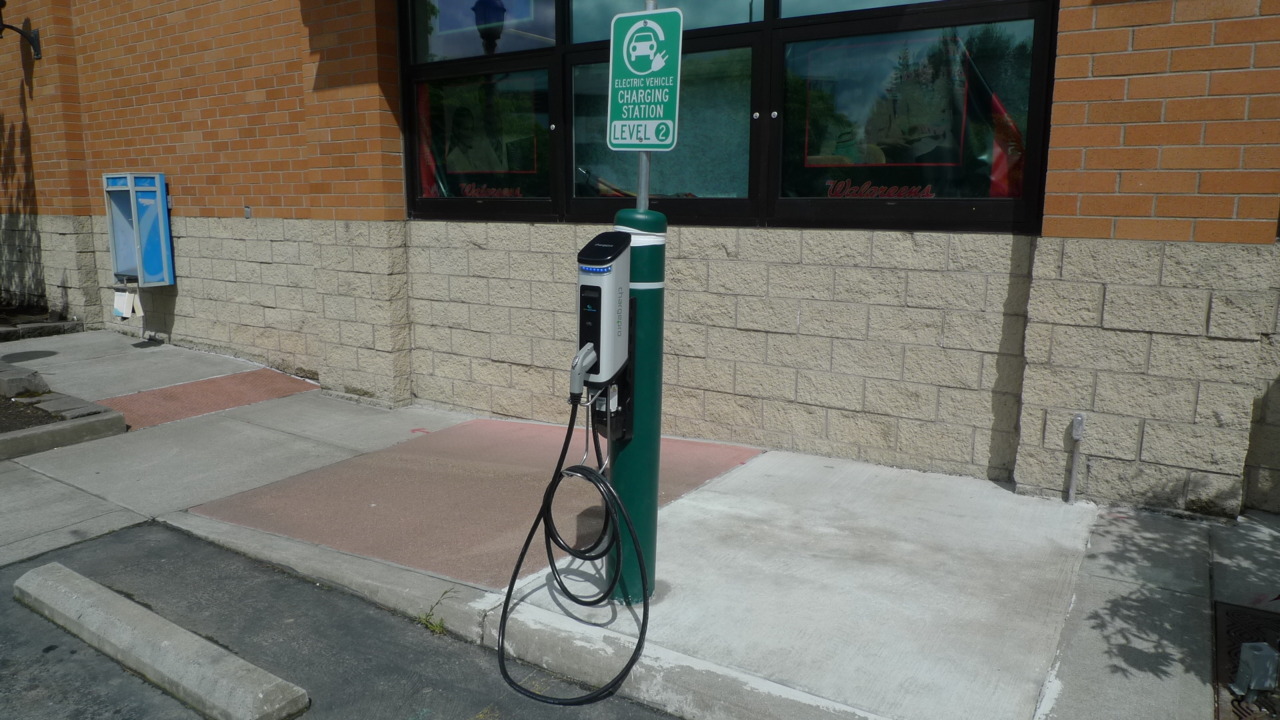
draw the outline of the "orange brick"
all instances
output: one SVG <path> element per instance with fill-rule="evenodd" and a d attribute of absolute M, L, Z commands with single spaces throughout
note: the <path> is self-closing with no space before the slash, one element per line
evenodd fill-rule
<path fill-rule="evenodd" d="M 1098 55 L 1093 57 L 1093 73 L 1094 77 L 1109 76 L 1127 76 L 1168 72 L 1170 65 L 1170 52 L 1166 50 L 1154 50 L 1150 51 L 1119 53 Z"/>
<path fill-rule="evenodd" d="M 1160 123 L 1155 124 L 1131 125 L 1126 127 L 1124 133 L 1124 146 L 1154 146 L 1197 145 L 1201 143 L 1204 133 L 1202 123 Z"/>
<path fill-rule="evenodd" d="M 1216 24 L 1215 33 L 1215 43 L 1221 45 L 1244 43 L 1272 42 L 1280 37 L 1280 15 L 1271 17 L 1255 17 L 1247 19 L 1220 22 Z"/>
<path fill-rule="evenodd" d="M 1095 13 L 1095 27 L 1100 28 L 1141 26 L 1168 23 L 1172 18 L 1173 0 L 1158 0 L 1150 2 L 1130 2 L 1098 6 Z"/>
<path fill-rule="evenodd" d="M 1193 222 L 1185 220 L 1132 218 L 1120 218 L 1116 220 L 1115 239 L 1171 241 L 1188 241 L 1192 238 Z"/>
<path fill-rule="evenodd" d="M 1186 2 L 1180 3 L 1176 6 L 1174 18 L 1176 22 L 1187 22 L 1203 20 L 1217 20 L 1230 18 L 1249 17 L 1256 16 L 1258 9 L 1258 0 L 1202 0 L 1198 2 Z"/>
<path fill-rule="evenodd" d="M 1058 38 L 1057 51 L 1059 56 L 1082 55 L 1091 55 L 1101 53 L 1126 51 L 1130 49 L 1131 32 L 1127 30 L 1093 30 L 1089 31 L 1061 33 Z"/>
<path fill-rule="evenodd" d="M 1280 172 L 1252 171 L 1235 171 L 1231 172 L 1206 172 L 1202 174 L 1199 191 L 1204 194 L 1280 194 Z"/>
<path fill-rule="evenodd" d="M 1195 241 L 1202 242 L 1265 244 L 1275 242 L 1277 234 L 1277 225 L 1275 221 L 1225 220 L 1198 220 L 1195 225 Z"/>
<path fill-rule="evenodd" d="M 1055 128 L 1050 133 L 1050 148 L 1085 147 L 1102 147 L 1117 146 L 1121 145 L 1122 128 L 1118 125 L 1084 125 L 1080 126 L 1067 126 Z"/>
<path fill-rule="evenodd" d="M 1088 56 L 1059 56 L 1055 64 L 1055 78 L 1086 78 L 1091 76 L 1091 66 L 1092 58 Z"/>
<path fill-rule="evenodd" d="M 1271 146 L 1267 147 L 1255 147 L 1243 147 L 1243 160 L 1241 167 L 1248 169 L 1280 169 L 1280 147 Z"/>
<path fill-rule="evenodd" d="M 1088 103 L 1055 103 L 1052 108 L 1052 125 L 1056 126 L 1061 125 L 1074 125 L 1086 123 L 1086 114 L 1089 107 Z"/>
<path fill-rule="evenodd" d="M 1280 118 L 1280 96 L 1274 95 L 1268 96 L 1249 98 L 1249 104 L 1248 117 L 1251 119 L 1261 119 Z"/>
<path fill-rule="evenodd" d="M 1162 120 L 1163 103 L 1159 101 L 1122 101 L 1093 103 L 1088 106 L 1088 121 L 1094 123 L 1123 123 L 1154 122 Z"/>
<path fill-rule="evenodd" d="M 1051 149 L 1048 154 L 1048 161 L 1047 166 L 1049 171 L 1060 170 L 1077 170 L 1082 168 L 1083 164 L 1084 154 L 1082 150 L 1076 149 Z"/>
<path fill-rule="evenodd" d="M 1205 133 L 1205 145 L 1275 144 L 1280 143 L 1280 121 L 1268 120 L 1232 122 L 1212 122 L 1206 124 Z"/>
<path fill-rule="evenodd" d="M 1120 173 L 1112 172 L 1078 172 L 1052 172 L 1047 174 L 1045 191 L 1055 193 L 1114 193 L 1117 189 L 1117 179 Z"/>
<path fill-rule="evenodd" d="M 1144 28 L 1138 28 L 1133 31 L 1133 41 L 1132 48 L 1136 50 L 1165 48 L 1182 48 L 1211 45 L 1214 41 L 1214 23 L 1181 24 Z"/>
<path fill-rule="evenodd" d="M 1113 222 L 1110 218 L 1099 218 L 1064 216 L 1047 216 L 1043 218 L 1042 229 L 1043 235 L 1054 237 L 1111 238 Z"/>
<path fill-rule="evenodd" d="M 1187 73 L 1154 77 L 1140 77 L 1130 78 L 1127 82 L 1127 99 L 1188 97 L 1205 95 L 1209 86 L 1209 75 L 1205 73 Z"/>
<path fill-rule="evenodd" d="M 1165 121 L 1221 120 L 1244 119 L 1247 102 L 1245 97 L 1223 97 L 1216 98 L 1170 99 L 1165 105 Z"/>
<path fill-rule="evenodd" d="M 1157 199 L 1155 215 L 1164 217 L 1187 218 L 1228 218 L 1233 217 L 1235 210 L 1235 199 L 1228 197 L 1193 195 L 1162 195 Z"/>
<path fill-rule="evenodd" d="M 1154 204 L 1154 197 L 1149 195 L 1114 194 L 1112 195 L 1084 195 L 1080 197 L 1080 214 L 1086 216 L 1119 217 L 1125 216 L 1132 217 L 1146 217 L 1152 215 Z"/>
<path fill-rule="evenodd" d="M 1253 46 L 1254 52 L 1254 57 L 1253 66 L 1256 68 L 1280 67 L 1280 42 L 1274 43 L 1258 44 Z"/>
<path fill-rule="evenodd" d="M 1251 70 L 1214 73 L 1210 81 L 1209 94 L 1214 95 L 1250 95 L 1280 87 L 1280 70 Z"/>
<path fill-rule="evenodd" d="M 1157 193 L 1182 193 L 1187 194 L 1196 192 L 1199 184 L 1199 173 L 1192 172 L 1146 171 L 1128 171 L 1120 174 L 1119 192 Z"/>
<path fill-rule="evenodd" d="M 1058 33 L 1092 29 L 1094 13 L 1092 7 L 1080 7 L 1078 8 L 1065 8 L 1060 11 L 1058 17 Z"/>
<path fill-rule="evenodd" d="M 1159 168 L 1164 169 L 1224 169 L 1240 167 L 1241 157 L 1241 149 L 1226 147 L 1204 148 L 1193 148 L 1175 147 L 1161 150 Z"/>
<path fill-rule="evenodd" d="M 1080 196 L 1075 194 L 1045 194 L 1044 207 L 1043 211 L 1045 215 L 1068 216 L 1069 215 L 1073 216 L 1079 214 L 1079 210 Z"/>
<path fill-rule="evenodd" d="M 1176 72 L 1200 70 L 1216 70 L 1249 68 L 1253 63 L 1253 47 L 1246 45 L 1233 45 L 1220 47 L 1181 49 L 1173 51 L 1169 70 Z"/>
<path fill-rule="evenodd" d="M 1237 217 L 1244 219 L 1262 219 L 1277 220 L 1280 216 L 1280 197 L 1270 196 L 1242 196 L 1237 199 Z"/>
<path fill-rule="evenodd" d="M 1122 100 L 1125 96 L 1125 79 L 1068 79 L 1054 83 L 1054 102 L 1061 102 L 1113 100 Z"/>
<path fill-rule="evenodd" d="M 1086 150 L 1084 168 L 1091 170 L 1120 169 L 1155 169 L 1161 153 L 1157 148 L 1102 148 Z"/>

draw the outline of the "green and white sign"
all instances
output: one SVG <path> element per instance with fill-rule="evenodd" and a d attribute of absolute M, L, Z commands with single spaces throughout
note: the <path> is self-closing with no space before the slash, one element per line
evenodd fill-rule
<path fill-rule="evenodd" d="M 610 149 L 626 151 L 669 151 L 676 145 L 683 16 L 678 8 L 620 14 L 613 18 L 611 32 L 607 145 Z"/>

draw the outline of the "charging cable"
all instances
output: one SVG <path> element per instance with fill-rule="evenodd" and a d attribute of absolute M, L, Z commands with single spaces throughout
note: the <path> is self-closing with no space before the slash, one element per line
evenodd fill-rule
<path fill-rule="evenodd" d="M 542 504 L 521 549 L 506 592 L 498 630 L 499 667 L 502 677 L 517 692 L 529 698 L 553 705 L 571 706 L 588 704 L 609 697 L 617 691 L 640 657 L 647 633 L 650 608 L 650 583 L 640 542 L 627 510 L 611 484 L 602 473 L 605 464 L 601 456 L 599 435 L 592 426 L 588 412 L 587 457 L 593 439 L 599 467 L 595 468 L 582 464 L 565 467 L 564 463 L 571 445 L 588 369 L 595 364 L 596 354 L 589 343 L 575 356 L 571 369 L 570 415 L 566 435 L 552 479 L 544 492 Z M 620 529 L 624 526 L 629 534 L 639 567 L 643 602 L 642 616 L 634 650 L 621 671 L 601 687 L 581 696 L 565 698 L 544 695 L 525 688 L 513 680 L 508 671 L 505 638 L 511 603 L 520 571 L 539 527 L 543 528 L 548 562 L 555 584 L 564 595 L 576 604 L 586 607 L 605 605 L 619 582 L 622 555 Z M 603 525 L 597 538 L 585 549 L 576 548 L 564 539 L 555 524 L 552 513 L 555 494 L 565 478 L 577 478 L 590 483 L 600 495 L 605 512 Z M 579 595 L 568 588 L 554 557 L 556 547 L 575 559 L 586 562 L 597 562 L 611 555 L 615 571 L 606 588 L 594 595 Z M 597 393 L 588 400 L 588 405 L 599 397 Z"/>

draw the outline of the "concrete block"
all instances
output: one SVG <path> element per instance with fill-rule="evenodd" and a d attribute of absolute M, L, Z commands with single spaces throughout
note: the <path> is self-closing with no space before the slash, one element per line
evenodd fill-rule
<path fill-rule="evenodd" d="M 681 387 L 730 393 L 734 392 L 734 364 L 720 360 L 688 357 L 679 357 L 677 361 L 677 382 Z"/>
<path fill-rule="evenodd" d="M 861 410 L 864 404 L 864 382 L 861 378 L 838 374 L 802 370 L 797 373 L 795 398 L 796 402 L 827 408 L 837 408 L 849 410 Z"/>
<path fill-rule="evenodd" d="M 1043 365 L 1028 365 L 1025 371 L 1023 385 L 1023 402 L 1029 405 L 1048 406 L 1081 410 L 1093 408 L 1094 382 L 1094 372 Z"/>
<path fill-rule="evenodd" d="M 1209 337 L 1247 339 L 1256 339 L 1259 335 L 1273 332 L 1276 323 L 1277 299 L 1277 292 L 1218 291 L 1213 293 L 1210 307 L 1208 333 Z"/>
<path fill-rule="evenodd" d="M 866 379 L 864 407 L 866 411 L 895 417 L 931 420 L 937 418 L 937 408 L 938 388 L 931 385 L 876 379 Z"/>
<path fill-rule="evenodd" d="M 989 233 L 958 233 L 950 236 L 947 270 L 1027 276 L 1030 272 L 1032 243 L 1032 238 L 1025 236 L 1017 236 Z"/>
<path fill-rule="evenodd" d="M 805 265 L 829 267 L 852 266 L 867 266 L 871 260 L 872 233 L 864 231 L 826 230 L 804 230 L 801 235 L 802 260 Z"/>
<path fill-rule="evenodd" d="M 1121 415 L 1114 415 L 1098 412 L 1086 412 L 1085 437 L 1081 442 L 1081 451 L 1090 456 L 1129 460 L 1137 460 L 1142 423 L 1141 418 Z M 1044 447 L 1061 449 L 1070 453 L 1074 445 L 1071 439 L 1071 425 L 1075 412 L 1049 409 L 1046 416 Z"/>
<path fill-rule="evenodd" d="M 1260 360 L 1259 343 L 1247 341 L 1164 335 L 1155 335 L 1152 341 L 1148 370 L 1149 374 L 1169 377 L 1224 382 L 1235 382 L 1242 378 L 1256 377 Z"/>
<path fill-rule="evenodd" d="M 935 459 L 969 462 L 973 455 L 974 427 L 936 422 L 926 422 L 904 419 L 899 421 L 898 450 L 909 453 Z"/>
<path fill-rule="evenodd" d="M 1280 468 L 1269 468 L 1251 467 L 1247 469 L 1245 480 L 1245 506 L 1266 512 L 1280 513 Z"/>
<path fill-rule="evenodd" d="M 952 388 L 940 388 L 938 402 L 938 419 L 943 422 L 993 428 L 999 430 L 1012 431 L 1018 418 L 1019 408 L 1018 396 L 1013 394 L 978 390 L 968 390 Z"/>
<path fill-rule="evenodd" d="M 1186 499 L 1184 509 L 1195 513 L 1235 518 L 1241 513 L 1244 496 L 1244 481 L 1240 474 L 1233 475 L 1217 473 L 1196 472 L 1192 471 L 1188 479 Z"/>
<path fill-rule="evenodd" d="M 0 398 L 8 398 L 25 393 L 32 393 L 36 394 L 48 392 L 50 387 L 36 370 L 6 363 L 0 362 Z"/>
<path fill-rule="evenodd" d="M 810 335 L 831 338 L 843 338 L 858 339 L 866 337 L 869 308 L 865 305 L 851 303 L 810 300 L 802 302 L 800 307 L 799 330 L 800 335 Z"/>
<path fill-rule="evenodd" d="M 1166 243 L 1139 241 L 1084 239 L 1068 239 L 1064 241 L 1061 278 L 1067 280 L 1112 283 L 1122 283 L 1128 285 L 1158 285 L 1160 278 L 1161 261 Z"/>
<path fill-rule="evenodd" d="M 1204 382 L 1200 383 L 1195 412 L 1195 423 L 1205 425 L 1242 430 L 1248 429 L 1255 418 L 1254 403 L 1261 396 L 1262 390 L 1250 384 Z"/>
<path fill-rule="evenodd" d="M 1141 459 L 1146 462 L 1204 471 L 1238 475 L 1243 473 L 1249 437 L 1247 432 L 1189 424 L 1148 421 L 1145 425 Z"/>
<path fill-rule="evenodd" d="M 843 373 L 863 377 L 872 377 L 888 379 L 903 379 L 903 366 L 904 346 L 898 343 L 851 340 L 835 340 L 833 344 L 831 370 L 837 373 Z"/>
<path fill-rule="evenodd" d="M 1275 245 L 1254 245 L 1223 243 L 1169 243 L 1166 248 L 1162 284 L 1173 287 L 1207 288 L 1220 291 L 1231 290 L 1262 291 L 1276 287 L 1276 278 L 1280 276 L 1280 253 Z"/>
<path fill-rule="evenodd" d="M 986 294 L 987 276 L 974 273 L 956 273 L 913 271 L 908 273 L 906 299 L 906 305 L 913 307 L 983 311 L 986 305 Z"/>
<path fill-rule="evenodd" d="M 743 362 L 735 363 L 736 375 L 734 386 L 734 391 L 739 394 L 759 398 L 786 400 L 796 400 L 796 370 L 774 366 Z"/>
<path fill-rule="evenodd" d="M 938 346 L 942 337 L 943 323 L 943 311 L 935 309 L 871 306 L 869 312 L 867 338 L 871 340 L 921 344 Z"/>
<path fill-rule="evenodd" d="M 672 253 L 673 258 L 725 259 L 738 257 L 737 228 L 693 227 L 680 227 L 678 251 Z"/>
<path fill-rule="evenodd" d="M 1019 445 L 1013 477 L 1018 487 L 1019 494 L 1026 494 L 1026 489 L 1036 488 L 1050 491 L 1047 493 L 1038 492 L 1030 493 L 1040 496 L 1050 496 L 1065 497 L 1070 467 L 1070 454 L 1057 450 L 1032 446 L 1024 442 Z"/>
<path fill-rule="evenodd" d="M 493 279 L 488 282 L 488 302 L 499 306 L 515 308 L 528 308 L 533 306 L 533 283 L 525 280 Z"/>
<path fill-rule="evenodd" d="M 1174 467 L 1146 462 L 1136 462 L 1087 457 L 1087 472 L 1082 473 L 1083 484 L 1079 491 L 1081 497 L 1105 503 L 1170 508 L 1182 508 L 1189 471 L 1183 467 Z"/>
<path fill-rule="evenodd" d="M 835 300 L 879 305 L 900 306 L 905 305 L 907 272 L 903 270 L 879 268 L 851 267 L 837 267 L 834 272 L 834 292 L 833 296 Z"/>
<path fill-rule="evenodd" d="M 1043 279 L 1038 279 L 1031 285 L 1028 309 L 1028 317 L 1033 321 L 1064 325 L 1100 326 L 1102 318 L 1104 285 L 1100 283 L 1072 282 Z"/>
<path fill-rule="evenodd" d="M 1024 332 L 1024 351 L 1023 355 L 1027 363 L 1045 364 L 1050 363 L 1052 342 L 1055 326 L 1043 323 L 1031 322 L 1026 325 Z"/>
<path fill-rule="evenodd" d="M 787 435 L 814 438 L 827 437 L 827 408 L 812 405 L 781 401 L 765 400 L 763 404 L 763 427 L 766 431 L 782 433 Z"/>
<path fill-rule="evenodd" d="M 769 334 L 765 360 L 767 364 L 790 368 L 828 371 L 832 369 L 832 342 L 831 338 L 797 335 Z"/>
<path fill-rule="evenodd" d="M 529 225 L 524 223 L 501 222 L 485 224 L 484 248 L 488 249 L 510 251 L 526 251 L 530 249 L 531 243 L 531 229 Z"/>
<path fill-rule="evenodd" d="M 769 265 L 768 270 L 768 294 L 773 297 L 795 298 L 815 300 L 828 300 L 832 298 L 833 286 L 833 270 L 829 267 L 819 267 L 811 265 Z"/>
<path fill-rule="evenodd" d="M 976 352 L 923 346 L 907 345 L 905 348 L 902 379 L 909 382 L 937 385 L 941 387 L 975 389 L 980 388 L 982 368 L 982 355 Z"/>
<path fill-rule="evenodd" d="M 993 313 L 976 313 L 956 311 L 946 311 L 945 316 L 945 326 L 940 344 L 944 347 L 1014 355 L 1020 355 L 1022 351 L 1026 317 Z"/>
<path fill-rule="evenodd" d="M 671 291 L 695 292 L 733 292 L 709 287 L 708 282 L 708 260 L 688 260 L 672 259 L 665 262 L 666 284 Z M 531 255 L 545 260 L 548 264 L 544 271 L 535 273 L 530 272 L 526 278 L 535 281 L 550 274 L 552 270 L 550 257 L 545 255 Z M 524 260 L 518 260 L 513 268 L 513 275 L 518 273 L 523 276 L 526 271 Z M 715 263 L 730 268 L 735 268 L 742 264 L 729 261 Z M 753 288 L 756 293 L 763 294 L 764 286 L 758 282 Z M 717 281 L 723 279 L 716 276 Z"/>
<path fill-rule="evenodd" d="M 794 333 L 798 331 L 801 302 L 791 298 L 766 298 L 744 297 L 737 300 L 737 327 L 741 329 L 786 333 Z"/>
<path fill-rule="evenodd" d="M 306 691 L 253 665 L 209 641 L 199 637 L 55 562 L 25 573 L 14 585 L 15 598 L 205 715 L 220 720 L 284 720 L 306 710 L 310 701 Z"/>
<path fill-rule="evenodd" d="M 1176 422 L 1192 423 L 1195 415 L 1197 385 L 1194 381 L 1170 379 L 1144 375 L 1100 372 L 1097 377 L 1093 408 L 1099 412 Z"/>
<path fill-rule="evenodd" d="M 741 260 L 774 263 L 801 263 L 803 254 L 803 231 L 769 228 L 743 228 L 738 231 L 738 256 Z M 844 241 L 847 234 L 831 231 L 838 237 L 832 239 L 833 247 Z M 853 241 L 855 248 L 858 241 Z"/>
<path fill-rule="evenodd" d="M 763 401 L 756 397 L 710 392 L 704 394 L 704 416 L 707 421 L 724 425 L 758 428 L 762 427 L 762 409 Z"/>
<path fill-rule="evenodd" d="M 829 413 L 827 438 L 834 442 L 842 444 L 891 450 L 897 447 L 898 422 L 895 418 L 869 413 L 834 410 Z"/>
<path fill-rule="evenodd" d="M 1206 330 L 1210 292 L 1203 290 L 1160 287 L 1143 287 L 1124 285 L 1110 285 L 1107 289 L 1103 312 L 1103 326 L 1107 328 L 1188 335 L 1203 335 Z"/>
<path fill-rule="evenodd" d="M 1050 361 L 1051 365 L 1123 372 L 1143 372 L 1146 368 L 1151 336 L 1147 333 L 1080 327 L 1061 326 L 1053 328 L 1053 341 Z"/>
<path fill-rule="evenodd" d="M 987 276 L 987 285 L 985 301 L 983 309 L 988 312 L 1027 316 L 1031 282 L 1030 278 L 1023 276 L 992 274 Z"/>
<path fill-rule="evenodd" d="M 560 224 L 535 224 L 530 227 L 529 244 L 529 250 L 533 252 L 546 253 L 562 256 L 564 261 L 571 263 L 577 252 L 590 237 L 584 238 L 580 244 L 574 232 L 567 232 L 565 226 Z"/>
<path fill-rule="evenodd" d="M 707 357 L 731 360 L 743 359 L 761 361 L 765 358 L 768 334 L 763 332 L 736 329 L 731 327 L 713 327 L 707 327 Z"/>
<path fill-rule="evenodd" d="M 873 234 L 872 244 L 871 265 L 877 267 L 925 270 L 944 270 L 947 266 L 947 252 L 949 239 L 947 235 L 917 232 L 885 231 L 878 231 Z"/>

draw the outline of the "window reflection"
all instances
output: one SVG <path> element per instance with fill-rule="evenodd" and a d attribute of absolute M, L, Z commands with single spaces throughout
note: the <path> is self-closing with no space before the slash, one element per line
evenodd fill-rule
<path fill-rule="evenodd" d="M 736 24 L 762 20 L 765 0 L 700 0 L 696 2 L 658 2 L 658 8 L 679 7 L 684 17 L 684 29 L 687 30 Z M 619 13 L 637 12 L 644 9 L 644 5 L 637 0 L 577 0 L 571 3 L 572 43 L 589 42 L 609 39 L 612 18 Z"/>
<path fill-rule="evenodd" d="M 547 78 L 543 71 L 482 76 L 445 82 L 422 83 L 418 87 L 419 134 L 418 132 L 420 197 L 497 197 L 520 198 L 549 196 L 548 171 Z"/>
<path fill-rule="evenodd" d="M 786 53 L 786 111 L 783 130 L 782 189 L 784 196 L 856 198 L 1017 197 L 1022 195 L 1023 140 L 1027 129 L 1033 21 L 1029 20 L 987 25 L 936 29 L 789 44 Z"/>
<path fill-rule="evenodd" d="M 673 151 L 653 153 L 650 192 L 654 197 L 746 198 L 748 186 L 750 119 L 751 53 L 747 47 L 719 51 L 687 54 L 682 59 L 678 141 Z M 635 195 L 637 179 L 637 153 L 608 150 L 606 139 L 608 65 L 603 63 L 575 66 L 573 76 L 575 197 L 623 197 Z"/>
<path fill-rule="evenodd" d="M 414 62 L 419 63 L 551 47 L 555 45 L 555 0 L 411 0 L 414 29 Z"/>
<path fill-rule="evenodd" d="M 787 18 L 829 13 L 843 12 L 915 4 L 921 4 L 921 0 L 781 0 L 781 17 Z M 924 0 L 924 2 L 934 2 L 938 0 Z"/>

